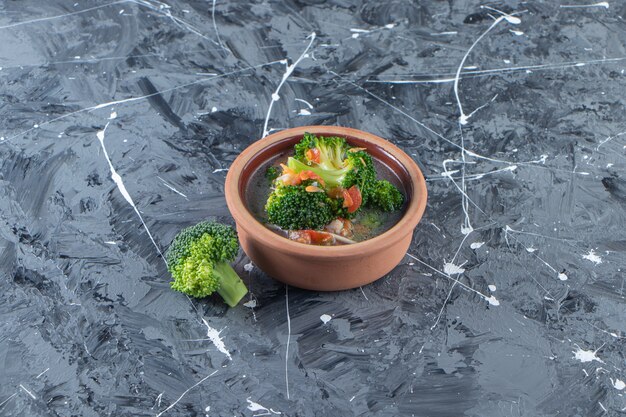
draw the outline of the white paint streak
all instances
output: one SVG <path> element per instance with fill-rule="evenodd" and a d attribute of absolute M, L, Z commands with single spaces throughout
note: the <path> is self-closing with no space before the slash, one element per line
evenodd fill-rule
<path fill-rule="evenodd" d="M 285 358 L 285 375 L 286 389 L 287 399 L 290 399 L 289 385 L 288 372 L 288 363 L 289 349 L 291 334 L 291 323 L 289 311 L 288 285 L 285 285 L 285 298 L 287 321 L 288 333 L 287 338 Z"/>
<path fill-rule="evenodd" d="M 39 379 L 42 375 L 46 373 L 50 368 L 46 368 L 46 369 L 36 376 L 35 379 Z"/>
<path fill-rule="evenodd" d="M 484 242 L 473 242 L 470 246 L 471 249 L 477 249 L 481 247 L 486 243 Z"/>
<path fill-rule="evenodd" d="M 582 258 L 590 261 L 596 264 L 597 265 L 602 263 L 602 261 L 601 257 L 596 254 L 593 249 L 591 249 L 588 254 L 582 256 Z"/>
<path fill-rule="evenodd" d="M 609 3 L 607 2 L 599 2 L 597 3 L 585 5 L 562 5 L 558 6 L 561 8 L 585 8 L 602 7 L 608 9 L 609 9 Z"/>
<path fill-rule="evenodd" d="M 36 396 L 30 391 L 21 384 L 18 386 L 29 395 L 32 399 L 36 399 Z"/>
<path fill-rule="evenodd" d="M 276 90 L 272 95 L 272 99 L 270 102 L 265 120 L 263 130 L 263 136 L 261 137 L 266 137 L 269 133 L 268 128 L 268 124 L 274 102 L 278 101 L 279 97 L 279 93 L 281 88 L 286 81 L 293 72 L 298 64 L 306 57 L 308 56 L 307 53 L 314 41 L 317 33 L 313 32 L 309 35 L 310 41 L 304 51 L 298 59 L 292 64 L 286 66 L 286 70 Z"/>
<path fill-rule="evenodd" d="M 257 305 L 257 301 L 253 299 L 243 304 L 245 307 L 250 308 L 255 308 Z"/>
<path fill-rule="evenodd" d="M 502 21 L 505 20 L 512 24 L 519 24 L 521 19 L 505 14 L 497 18 L 488 29 L 483 32 L 474 42 L 467 51 L 463 57 L 458 67 L 454 80 L 454 92 L 460 114 L 459 119 L 459 123 L 462 125 L 466 125 L 471 115 L 467 115 L 464 113 L 458 90 L 459 79 L 466 60 L 471 52 L 478 43 L 494 28 Z"/>
<path fill-rule="evenodd" d="M 104 143 L 106 129 L 110 125 L 107 123 L 103 130 L 97 132 L 96 136 L 100 142 L 104 155 L 108 163 L 111 173 L 111 178 L 117 186 L 118 189 L 124 198 L 134 210 L 141 222 L 155 248 L 167 266 L 167 262 L 164 256 L 148 228 L 141 214 L 127 190 L 120 175 L 116 171 L 111 161 Z"/>
<path fill-rule="evenodd" d="M 159 178 L 165 186 L 177 194 L 185 198 L 186 199 L 188 199 L 186 195 L 179 191 L 169 184 L 163 179 L 159 176 L 156 177 Z"/>
<path fill-rule="evenodd" d="M 311 115 L 311 112 L 309 110 L 305 109 L 301 109 L 298 114 L 298 115 L 302 116 L 306 116 Z"/>
<path fill-rule="evenodd" d="M 191 390 L 199 385 L 203 382 L 210 377 L 214 375 L 219 371 L 215 370 L 214 372 L 208 375 L 192 386 L 181 394 L 180 397 L 164 410 L 161 412 L 155 415 L 155 417 L 159 417 L 168 411 L 172 408 Z"/>
<path fill-rule="evenodd" d="M 103 103 L 64 114 L 55 118 L 46 121 L 39 124 L 40 127 L 62 120 L 71 116 L 86 112 L 91 112 L 100 109 L 109 107 L 120 104 L 138 101 L 146 99 L 183 88 L 210 81 L 215 79 L 224 78 L 228 76 L 272 65 L 283 62 L 282 60 L 278 61 L 272 61 L 267 63 L 245 68 L 214 76 L 198 80 L 162 90 L 142 96 L 135 97 Z M 4 143 L 31 132 L 37 128 L 33 127 L 7 138 Z"/>
<path fill-rule="evenodd" d="M 320 317 L 320 320 L 325 324 L 329 322 L 332 318 L 330 315 L 326 314 L 322 314 Z"/>
<path fill-rule="evenodd" d="M 44 17 L 30 20 L 18 22 L 3 26 L 0 26 L 0 30 L 19 26 L 34 23 L 67 17 L 80 14 L 110 6 L 114 5 L 128 2 L 130 0 L 121 0 L 102 5 L 84 9 L 79 11 L 58 15 L 48 17 Z"/>
<path fill-rule="evenodd" d="M 210 340 L 217 349 L 219 351 L 228 357 L 229 360 L 233 360 L 223 341 L 220 335 L 221 331 L 218 331 L 210 326 L 206 319 L 202 318 L 202 321 L 205 326 L 207 330 L 207 339 Z"/>
<path fill-rule="evenodd" d="M 0 407 L 1 407 L 18 394 L 16 393 L 13 394 L 6 399 L 0 403 Z"/>
<path fill-rule="evenodd" d="M 311 104 L 307 101 L 302 99 L 296 98 L 295 97 L 295 101 L 301 102 L 305 104 L 310 108 L 308 109 L 312 109 L 314 108 L 312 104 Z"/>
<path fill-rule="evenodd" d="M 213 0 L 212 3 L 212 14 L 211 12 L 213 26 L 215 31 L 219 46 L 226 51 L 228 51 L 228 50 L 224 45 L 221 40 L 217 26 L 215 18 L 215 14 L 216 0 Z"/>

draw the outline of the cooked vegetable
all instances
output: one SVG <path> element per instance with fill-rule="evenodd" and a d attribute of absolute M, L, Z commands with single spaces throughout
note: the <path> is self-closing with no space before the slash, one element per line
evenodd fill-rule
<path fill-rule="evenodd" d="M 331 199 L 323 192 L 307 191 L 307 187 L 312 186 L 311 180 L 307 180 L 299 185 L 279 185 L 270 195 L 265 207 L 269 222 L 287 230 L 308 229 L 320 229 L 334 219 L 337 208 L 338 202 Z"/>
<path fill-rule="evenodd" d="M 265 175 L 267 179 L 271 182 L 275 181 L 274 180 L 280 176 L 280 169 L 276 166 L 270 165 L 267 169 Z"/>
<path fill-rule="evenodd" d="M 346 239 L 345 235 L 352 234 L 352 225 L 348 219 L 356 219 L 362 207 L 376 207 L 383 211 L 392 211 L 401 208 L 404 198 L 398 189 L 386 180 L 378 181 L 372 157 L 368 153 L 366 149 L 350 146 L 343 137 L 323 137 L 305 133 L 301 141 L 295 145 L 294 157 L 289 157 L 286 164 L 281 164 L 282 172 L 273 183 L 273 189 L 265 205 L 268 222 L 291 232 L 290 239 L 305 243 L 323 245 L 334 244 L 338 237 Z M 328 232 L 316 232 L 325 227 L 329 231 L 336 231 L 333 240 L 328 239 Z"/>
<path fill-rule="evenodd" d="M 404 201 L 404 198 L 401 192 L 392 184 L 388 181 L 384 180 L 377 180 L 372 188 L 370 196 L 372 205 L 379 207 L 382 211 L 393 211 L 401 208 Z"/>
<path fill-rule="evenodd" d="M 217 292 L 230 307 L 235 307 L 248 291 L 244 283 L 233 269 L 230 264 L 236 257 L 239 247 L 236 231 L 229 226 L 215 222 L 205 221 L 181 230 L 171 244 L 166 254 L 168 268 L 174 280 L 171 284 L 171 288 L 197 298 L 205 297 Z"/>

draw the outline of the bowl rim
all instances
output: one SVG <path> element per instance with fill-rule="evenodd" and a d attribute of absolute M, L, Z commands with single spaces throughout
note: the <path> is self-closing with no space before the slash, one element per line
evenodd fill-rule
<path fill-rule="evenodd" d="M 267 136 L 252 143 L 240 153 L 229 168 L 225 182 L 225 195 L 228 208 L 237 225 L 266 245 L 283 253 L 300 256 L 304 254 L 326 260 L 339 258 L 360 257 L 366 254 L 378 251 L 403 239 L 408 233 L 412 233 L 425 211 L 427 200 L 427 190 L 424 176 L 414 160 L 398 147 L 390 142 L 376 135 L 356 129 L 338 126 L 312 125 L 286 129 Z M 281 236 L 270 230 L 257 220 L 248 209 L 239 192 L 239 184 L 243 170 L 256 154 L 271 144 L 302 135 L 306 132 L 321 135 L 350 136 L 373 144 L 382 148 L 394 157 L 408 172 L 413 188 L 413 196 L 399 221 L 384 233 L 356 244 L 336 246 L 317 246 L 296 242 Z"/>

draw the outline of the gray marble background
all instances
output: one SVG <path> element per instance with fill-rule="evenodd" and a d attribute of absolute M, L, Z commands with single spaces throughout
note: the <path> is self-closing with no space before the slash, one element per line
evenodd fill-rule
<path fill-rule="evenodd" d="M 0 10 L 0 416 L 512 416 L 617 416 L 626 414 L 626 300 L 624 295 L 626 236 L 625 132 L 626 4 L 622 1 L 385 1 L 328 0 L 244 1 L 123 0 L 119 1 L 1 1 Z M 232 223 L 223 196 L 225 172 L 239 152 L 266 132 L 313 123 L 357 127 L 391 140 L 415 158 L 429 180 L 429 205 L 405 260 L 388 276 L 359 290 L 321 294 L 286 287 L 261 273 L 242 253 L 235 266 L 251 289 L 245 304 L 229 310 L 218 298 L 192 301 L 169 289 L 169 277 L 160 256 L 179 229 L 209 217 Z"/>

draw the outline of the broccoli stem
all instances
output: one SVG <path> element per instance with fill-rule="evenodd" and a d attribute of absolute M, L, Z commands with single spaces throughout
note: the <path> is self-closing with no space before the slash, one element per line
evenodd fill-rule
<path fill-rule="evenodd" d="M 214 267 L 214 273 L 219 279 L 220 285 L 217 291 L 222 297 L 227 304 L 231 307 L 235 307 L 243 297 L 247 294 L 248 290 L 243 282 L 231 266 L 226 262 L 217 262 Z"/>

